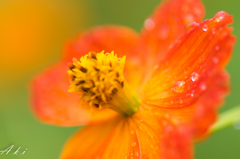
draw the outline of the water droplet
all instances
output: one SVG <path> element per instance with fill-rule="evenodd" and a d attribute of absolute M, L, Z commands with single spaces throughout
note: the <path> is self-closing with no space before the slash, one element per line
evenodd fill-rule
<path fill-rule="evenodd" d="M 186 27 L 187 30 L 190 30 L 195 28 L 195 27 L 199 26 L 199 23 L 193 22 L 189 23 Z"/>
<path fill-rule="evenodd" d="M 155 26 L 155 24 L 153 20 L 149 18 L 150 19 L 146 19 L 144 23 L 144 27 L 148 30 L 150 30 L 154 28 Z"/>
<path fill-rule="evenodd" d="M 168 25 L 163 25 L 159 30 L 158 37 L 159 35 L 159 38 L 164 40 L 165 39 L 168 37 L 170 28 L 169 27 Z"/>
<path fill-rule="evenodd" d="M 215 57 L 213 57 L 212 60 L 216 65 L 219 61 L 219 59 Z"/>
<path fill-rule="evenodd" d="M 136 142 L 132 142 L 131 146 L 132 144 L 132 147 L 134 147 L 136 146 Z"/>
<path fill-rule="evenodd" d="M 209 29 L 208 28 L 207 24 L 204 24 L 202 30 L 203 28 L 204 33 L 205 32 Z"/>
<path fill-rule="evenodd" d="M 217 13 L 214 17 L 216 21 L 217 22 L 223 21 L 222 20 L 226 17 L 224 16 L 230 15 L 228 13 L 224 11 L 221 11 Z"/>
<path fill-rule="evenodd" d="M 214 28 L 212 28 L 211 32 L 212 30 L 212 34 L 216 34 L 216 29 Z"/>
<path fill-rule="evenodd" d="M 200 76 L 198 73 L 194 72 L 191 74 L 191 80 L 194 82 L 198 80 Z"/>
<path fill-rule="evenodd" d="M 200 86 L 200 88 L 203 92 L 204 91 L 208 88 L 207 87 L 203 82 Z"/>
<path fill-rule="evenodd" d="M 179 93 L 183 92 L 185 85 L 184 87 L 185 83 L 184 81 L 178 81 L 176 82 L 175 82 L 173 90 L 177 93 Z"/>
<path fill-rule="evenodd" d="M 192 97 L 194 97 L 194 94 L 192 93 L 189 95 Z"/>
<path fill-rule="evenodd" d="M 218 46 L 219 45 L 215 46 L 215 50 L 217 51 L 221 48 Z"/>

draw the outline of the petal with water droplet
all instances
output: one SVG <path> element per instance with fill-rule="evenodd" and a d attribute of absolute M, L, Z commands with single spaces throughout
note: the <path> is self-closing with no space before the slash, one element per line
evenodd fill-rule
<path fill-rule="evenodd" d="M 149 54 L 153 59 L 151 60 L 156 60 L 163 59 L 165 56 L 169 47 L 176 39 L 182 35 L 185 30 L 187 24 L 194 22 L 198 23 L 203 18 L 204 14 L 204 9 L 202 3 L 198 0 L 170 0 L 172 1 L 167 1 L 161 5 L 156 8 L 152 16 L 144 22 L 144 27 L 142 31 L 142 35 L 148 47 Z"/>
<path fill-rule="evenodd" d="M 169 112 L 177 116 L 184 121 L 191 121 L 190 117 L 196 116 L 196 120 L 200 122 L 202 118 L 207 117 L 202 121 L 205 121 L 201 128 L 196 128 L 196 136 L 200 136 L 200 134 L 206 131 L 209 126 L 213 123 L 212 117 L 215 117 L 215 109 L 223 99 L 224 96 L 227 92 L 228 87 L 225 77 L 216 77 L 221 73 L 228 62 L 230 57 L 236 40 L 234 36 L 231 35 L 232 29 L 227 27 L 227 25 L 232 23 L 232 16 L 226 15 L 222 21 L 216 23 L 215 18 L 206 20 L 194 28 L 186 32 L 173 46 L 166 57 L 167 66 L 164 61 L 159 63 L 159 67 L 155 71 L 149 82 L 144 86 L 143 91 L 142 101 L 150 105 L 153 105 L 163 110 L 171 108 L 168 112 Z M 207 99 L 207 96 L 212 96 L 206 92 L 211 92 L 213 87 L 215 91 L 219 89 L 219 92 L 215 92 L 216 97 L 212 104 L 215 108 L 207 113 L 206 112 L 209 106 L 205 101 L 197 102 L 202 98 Z M 176 93 L 182 85 L 178 81 L 182 81 L 184 78 L 184 89 L 180 89 L 180 93 Z M 208 29 L 204 32 L 203 29 L 204 25 L 208 25 Z M 215 35 L 212 34 L 212 29 L 215 28 Z M 166 96 L 159 96 L 163 92 L 165 92 Z M 178 89 L 174 88 L 179 85 Z M 217 78 L 219 82 L 215 82 Z M 215 49 L 217 45 L 219 48 Z M 223 85 L 220 84 L 222 81 Z M 185 116 L 180 114 L 185 114 Z"/>

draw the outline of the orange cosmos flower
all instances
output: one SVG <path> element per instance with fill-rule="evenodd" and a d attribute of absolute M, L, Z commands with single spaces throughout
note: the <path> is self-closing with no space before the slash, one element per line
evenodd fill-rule
<path fill-rule="evenodd" d="M 86 124 L 87 126 L 79 131 L 68 141 L 63 150 L 61 157 L 63 159 L 96 158 L 146 158 L 187 159 L 192 158 L 192 140 L 201 137 L 208 129 L 215 120 L 217 108 L 222 102 L 229 89 L 229 78 L 224 69 L 230 58 L 235 39 L 231 34 L 232 30 L 226 26 L 233 22 L 232 16 L 225 12 L 218 12 L 214 18 L 199 23 L 205 13 L 200 0 L 169 0 L 160 5 L 150 18 L 146 20 L 141 35 L 126 27 L 110 26 L 97 27 L 83 34 L 71 42 L 68 46 L 62 60 L 36 77 L 32 83 L 32 107 L 39 119 L 47 123 L 64 126 L 73 126 Z M 66 66 L 70 61 L 69 68 Z"/>

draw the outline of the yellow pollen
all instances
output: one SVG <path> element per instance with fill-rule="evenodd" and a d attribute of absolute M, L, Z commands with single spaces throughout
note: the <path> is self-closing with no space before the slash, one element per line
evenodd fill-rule
<path fill-rule="evenodd" d="M 74 58 L 73 63 L 69 63 L 70 70 L 68 71 L 70 80 L 69 92 L 80 92 L 81 94 L 80 98 L 82 102 L 87 104 L 93 110 L 99 110 L 105 108 L 109 108 L 114 110 L 118 112 L 124 116 L 132 116 L 138 109 L 140 104 L 140 100 L 136 92 L 133 90 L 131 88 L 125 80 L 124 78 L 123 71 L 126 57 L 118 58 L 114 52 L 108 53 L 104 53 L 103 51 L 99 53 L 90 52 L 86 55 L 82 57 L 78 60 Z"/>
<path fill-rule="evenodd" d="M 81 100 L 88 103 L 92 108 L 100 108 L 110 100 L 111 100 L 113 95 L 117 93 L 120 88 L 121 90 L 124 86 L 124 80 L 123 71 L 125 60 L 125 56 L 122 58 L 118 58 L 114 52 L 104 54 L 104 52 L 99 53 L 89 52 L 88 54 L 82 57 L 78 60 L 74 58 L 73 63 L 69 63 L 70 70 L 68 72 L 70 76 L 70 83 L 69 92 L 82 92 Z"/>

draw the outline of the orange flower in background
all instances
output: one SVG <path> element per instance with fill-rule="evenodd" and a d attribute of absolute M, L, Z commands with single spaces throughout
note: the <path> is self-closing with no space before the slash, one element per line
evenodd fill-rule
<path fill-rule="evenodd" d="M 68 45 L 62 60 L 36 77 L 32 83 L 32 107 L 38 118 L 43 121 L 50 124 L 65 126 L 88 125 L 73 136 L 64 147 L 61 157 L 63 159 L 96 158 L 151 158 L 184 159 L 192 158 L 192 140 L 201 137 L 205 134 L 216 118 L 216 110 L 222 102 L 229 89 L 229 78 L 224 68 L 229 60 L 236 39 L 231 35 L 232 29 L 226 26 L 233 22 L 232 16 L 225 12 L 218 12 L 214 18 L 199 23 L 204 15 L 204 8 L 199 0 L 169 0 L 160 5 L 150 18 L 146 20 L 141 35 L 128 28 L 116 26 L 104 26 L 95 28 L 83 34 Z"/>
<path fill-rule="evenodd" d="M 16 89 L 15 82 L 16 84 L 16 77 L 19 81 L 38 69 L 46 65 L 49 61 L 57 58 L 57 52 L 59 52 L 61 44 L 63 43 L 64 39 L 74 33 L 80 26 L 82 27 L 87 24 L 90 18 L 91 14 L 89 13 L 87 4 L 80 2 L 70 2 L 54 0 L 49 1 L 39 0 L 4 0 L 0 2 L 0 8 L 1 12 L 0 17 L 0 67 L 2 75 L 6 78 L 1 78 L 1 83 L 7 83 Z M 6 60 L 7 59 L 11 59 L 11 64 Z M 86 18 L 86 14 L 89 16 Z"/>

